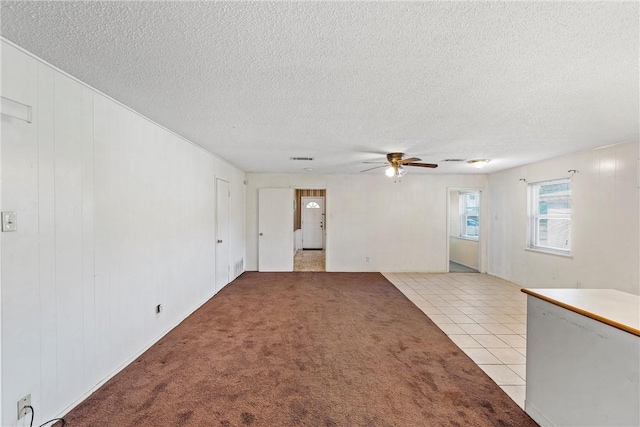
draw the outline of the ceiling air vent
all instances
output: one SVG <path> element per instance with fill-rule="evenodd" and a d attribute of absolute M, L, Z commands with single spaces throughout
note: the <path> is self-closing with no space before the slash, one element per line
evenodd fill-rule
<path fill-rule="evenodd" d="M 311 161 L 314 159 L 311 157 L 291 157 L 290 160 L 299 161 Z"/>
<path fill-rule="evenodd" d="M 464 159 L 460 159 L 453 158 L 449 159 L 445 159 L 441 161 L 443 162 L 463 162 L 466 160 Z"/>

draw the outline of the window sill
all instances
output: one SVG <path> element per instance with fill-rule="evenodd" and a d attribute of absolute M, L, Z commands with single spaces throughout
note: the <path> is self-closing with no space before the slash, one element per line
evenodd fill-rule
<path fill-rule="evenodd" d="M 536 248 L 532 248 L 526 247 L 525 250 L 526 251 L 543 254 L 552 255 L 561 257 L 566 258 L 573 259 L 573 255 L 570 253 L 565 253 L 557 251 L 540 249 Z"/>

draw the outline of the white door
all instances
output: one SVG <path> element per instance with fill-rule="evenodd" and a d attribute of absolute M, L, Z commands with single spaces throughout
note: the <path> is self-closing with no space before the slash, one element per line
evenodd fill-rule
<path fill-rule="evenodd" d="M 230 271 L 229 258 L 229 205 L 230 199 L 229 182 L 220 179 L 216 179 L 216 237 L 217 241 L 216 246 L 216 275 L 215 292 L 217 292 L 229 283 L 229 275 Z"/>
<path fill-rule="evenodd" d="M 258 268 L 259 272 L 276 271 L 293 271 L 294 234 L 293 230 L 294 204 L 294 190 L 286 188 L 260 188 L 259 193 L 259 222 L 258 226 L 259 238 L 259 251 Z"/>
<path fill-rule="evenodd" d="M 324 204 L 324 197 L 302 197 L 302 217 L 303 249 L 323 249 L 323 238 L 324 226 L 323 222 Z"/>

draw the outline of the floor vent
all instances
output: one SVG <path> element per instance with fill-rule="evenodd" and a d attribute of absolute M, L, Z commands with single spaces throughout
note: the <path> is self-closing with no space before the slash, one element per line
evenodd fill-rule
<path fill-rule="evenodd" d="M 244 267 L 243 258 L 242 258 L 234 263 L 234 278 L 235 278 L 241 275 L 244 271 Z"/>

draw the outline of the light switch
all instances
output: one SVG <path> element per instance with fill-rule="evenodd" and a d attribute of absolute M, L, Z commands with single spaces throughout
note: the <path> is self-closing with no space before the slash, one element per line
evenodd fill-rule
<path fill-rule="evenodd" d="M 2 212 L 2 232 L 8 232 L 17 231 L 17 212 Z"/>

